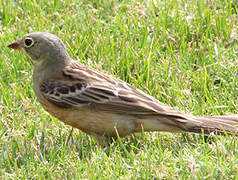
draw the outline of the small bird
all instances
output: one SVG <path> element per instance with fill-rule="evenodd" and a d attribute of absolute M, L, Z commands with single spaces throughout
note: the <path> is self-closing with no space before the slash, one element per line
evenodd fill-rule
<path fill-rule="evenodd" d="M 26 35 L 7 46 L 10 48 L 18 50 L 23 50 L 29 57 L 34 69 L 33 77 L 34 83 L 34 90 L 37 97 L 44 109 L 57 118 L 65 123 L 81 130 L 86 133 L 95 136 L 98 141 L 103 144 L 106 140 L 112 138 L 123 137 L 133 133 L 144 131 L 190 132 L 208 135 L 211 133 L 226 134 L 238 133 L 238 115 L 199 117 L 186 114 L 162 103 L 158 100 L 121 80 L 111 77 L 72 60 L 61 40 L 56 36 L 52 34 L 44 32 L 35 32 Z"/>

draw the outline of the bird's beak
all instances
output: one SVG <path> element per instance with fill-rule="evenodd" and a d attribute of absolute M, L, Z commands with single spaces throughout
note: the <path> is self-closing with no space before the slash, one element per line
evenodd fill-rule
<path fill-rule="evenodd" d="M 21 39 L 19 39 L 14 42 L 8 45 L 7 47 L 12 49 L 19 50 L 23 47 L 23 45 Z"/>

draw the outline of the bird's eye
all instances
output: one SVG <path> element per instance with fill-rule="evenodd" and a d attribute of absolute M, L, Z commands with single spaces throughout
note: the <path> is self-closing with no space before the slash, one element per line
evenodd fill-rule
<path fill-rule="evenodd" d="M 26 38 L 24 41 L 24 43 L 25 47 L 29 48 L 30 47 L 34 44 L 34 42 L 32 38 Z"/>

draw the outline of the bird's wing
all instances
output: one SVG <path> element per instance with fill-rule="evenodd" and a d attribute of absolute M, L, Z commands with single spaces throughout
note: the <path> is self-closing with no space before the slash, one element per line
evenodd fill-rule
<path fill-rule="evenodd" d="M 176 117 L 176 114 L 181 115 L 179 112 L 161 103 L 157 100 L 150 96 L 137 89 L 122 81 L 103 74 L 86 66 L 79 64 L 74 62 L 68 66 L 63 70 L 63 78 L 58 80 L 54 79 L 45 81 L 40 85 L 40 90 L 44 97 L 49 101 L 59 107 L 66 108 L 77 108 L 82 107 L 94 109 L 96 110 L 107 111 L 118 113 L 148 115 L 148 114 L 153 115 L 159 114 L 168 115 L 172 114 Z M 168 112 L 168 108 L 170 112 Z"/>

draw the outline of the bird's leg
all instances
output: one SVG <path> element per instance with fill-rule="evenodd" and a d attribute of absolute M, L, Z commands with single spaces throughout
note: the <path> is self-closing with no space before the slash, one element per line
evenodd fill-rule
<path fill-rule="evenodd" d="M 106 148 L 113 140 L 113 139 L 108 137 L 105 135 L 101 136 L 97 135 L 96 137 L 95 135 L 96 140 L 97 140 L 99 145 L 103 148 Z"/>
<path fill-rule="evenodd" d="M 73 145 L 74 144 L 73 133 L 74 128 L 72 127 L 71 131 L 70 132 L 68 137 L 67 138 L 65 143 L 68 145 L 70 142 L 70 145 Z"/>

